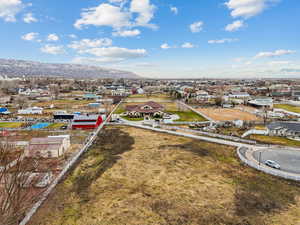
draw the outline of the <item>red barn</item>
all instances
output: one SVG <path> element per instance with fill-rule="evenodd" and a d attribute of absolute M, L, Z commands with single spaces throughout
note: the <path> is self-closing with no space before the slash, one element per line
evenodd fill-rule
<path fill-rule="evenodd" d="M 75 115 L 73 120 L 72 123 L 72 129 L 94 129 L 98 127 L 103 121 L 101 116 L 99 115 Z"/>

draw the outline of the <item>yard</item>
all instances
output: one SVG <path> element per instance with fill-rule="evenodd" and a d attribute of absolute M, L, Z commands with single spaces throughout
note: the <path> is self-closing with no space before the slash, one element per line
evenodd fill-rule
<path fill-rule="evenodd" d="M 292 140 L 289 139 L 284 137 L 267 136 L 263 135 L 251 135 L 250 138 L 251 139 L 264 143 L 269 144 L 281 145 L 295 147 L 300 147 L 300 141 Z"/>
<path fill-rule="evenodd" d="M 239 110 L 240 109 L 234 109 L 216 108 L 198 108 L 197 110 L 202 113 L 216 121 L 228 121 L 235 120 L 254 121 L 260 121 L 263 120 L 253 114 Z"/>
<path fill-rule="evenodd" d="M 275 104 L 274 107 L 275 108 L 283 109 L 291 112 L 300 113 L 300 107 L 296 106 L 294 106 L 286 104 Z"/>
<path fill-rule="evenodd" d="M 90 150 L 83 156 L 81 161 L 65 180 L 58 185 L 55 191 L 45 203 L 33 218 L 30 224 L 35 225 L 67 225 L 71 224 L 82 225 L 91 224 L 114 225 L 222 225 L 226 224 L 237 225 L 245 224 L 252 225 L 294 225 L 299 222 L 300 208 L 300 188 L 296 183 L 280 179 L 257 171 L 242 165 L 236 157 L 235 149 L 228 147 L 165 134 L 152 132 L 140 129 L 119 127 L 112 127 L 104 131 Z"/>
<path fill-rule="evenodd" d="M 50 129 L 58 129 L 63 126 L 68 124 L 62 123 L 54 123 L 52 124 L 51 124 L 45 128 Z"/>
<path fill-rule="evenodd" d="M 0 128 L 19 128 L 23 126 L 25 124 L 21 122 L 0 122 Z"/>
<path fill-rule="evenodd" d="M 184 110 L 174 102 L 161 102 L 163 103 L 158 103 L 165 107 L 165 112 L 172 114 L 176 114 L 181 117 L 180 118 L 177 122 L 183 122 L 183 121 L 187 122 L 191 122 L 198 121 L 198 122 L 207 121 L 205 118 L 198 114 L 190 110 Z M 142 104 L 146 102 L 136 103 L 130 102 L 132 103 L 124 103 L 119 106 L 115 112 L 117 114 L 121 114 L 125 112 L 125 108 L 127 104 L 128 105 Z M 139 121 L 139 119 L 136 120 Z"/>
<path fill-rule="evenodd" d="M 176 114 L 181 118 L 178 120 L 175 121 L 177 122 L 201 122 L 208 121 L 205 118 L 198 114 L 194 112 L 189 110 L 190 111 L 167 111 L 168 113 L 172 114 Z"/>

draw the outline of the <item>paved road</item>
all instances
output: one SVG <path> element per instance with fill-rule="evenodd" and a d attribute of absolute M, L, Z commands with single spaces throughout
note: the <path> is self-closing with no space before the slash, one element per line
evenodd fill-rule
<path fill-rule="evenodd" d="M 261 151 L 261 161 L 262 163 L 266 161 L 267 160 L 272 160 L 280 164 L 281 168 L 281 170 L 287 172 L 300 174 L 300 150 L 296 150 L 278 149 L 270 149 L 266 150 L 260 151 L 255 151 L 253 152 L 253 156 L 258 162 L 259 160 L 259 155 Z"/>

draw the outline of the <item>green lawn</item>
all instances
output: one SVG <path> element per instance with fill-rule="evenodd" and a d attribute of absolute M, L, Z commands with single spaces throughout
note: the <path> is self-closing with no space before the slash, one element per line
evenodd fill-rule
<path fill-rule="evenodd" d="M 20 128 L 23 124 L 22 122 L 0 122 L 0 128 Z"/>
<path fill-rule="evenodd" d="M 123 104 L 119 105 L 119 107 L 115 110 L 114 114 L 121 114 L 125 112 L 125 109 Z"/>
<path fill-rule="evenodd" d="M 296 106 L 294 106 L 286 104 L 275 104 L 274 107 L 275 108 L 283 109 L 291 112 L 300 113 L 300 107 Z"/>
<path fill-rule="evenodd" d="M 67 125 L 64 123 L 55 123 L 51 124 L 45 128 L 52 129 L 57 129 L 61 127 L 62 126 Z"/>
<path fill-rule="evenodd" d="M 289 139 L 284 137 L 267 136 L 263 135 L 251 135 L 250 138 L 251 139 L 264 143 L 270 144 L 281 145 L 295 147 L 300 147 L 300 141 L 292 140 Z"/>
<path fill-rule="evenodd" d="M 133 118 L 126 116 L 122 116 L 120 117 L 129 121 L 142 121 L 145 119 L 143 117 L 139 118 Z"/>
<path fill-rule="evenodd" d="M 196 121 L 199 122 L 208 121 L 205 118 L 196 113 L 192 111 L 167 111 L 168 113 L 173 114 L 177 114 L 180 118 L 181 119 L 175 121 L 179 122 L 192 122 Z"/>

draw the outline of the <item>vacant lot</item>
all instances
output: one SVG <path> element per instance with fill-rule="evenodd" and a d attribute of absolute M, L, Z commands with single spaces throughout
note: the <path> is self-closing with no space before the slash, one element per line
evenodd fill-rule
<path fill-rule="evenodd" d="M 286 104 L 275 104 L 274 107 L 275 108 L 283 109 L 291 112 L 300 113 L 300 107 L 298 106 L 294 106 Z"/>
<path fill-rule="evenodd" d="M 206 115 L 214 120 L 220 121 L 235 120 L 255 121 L 257 121 L 261 120 L 261 119 L 254 115 L 250 113 L 241 111 L 242 110 L 234 109 L 214 108 L 198 108 L 197 110 L 202 113 Z"/>
<path fill-rule="evenodd" d="M 227 147 L 189 139 L 132 128 L 115 127 L 106 129 L 89 152 L 84 155 L 81 162 L 65 181 L 58 186 L 55 192 L 46 202 L 34 217 L 31 224 L 36 225 L 129 225 L 217 225 L 225 224 L 238 225 L 252 225 L 277 224 L 294 225 L 299 222 L 300 208 L 300 187 L 294 183 L 278 179 L 241 165 L 236 158 L 234 149 Z"/>

